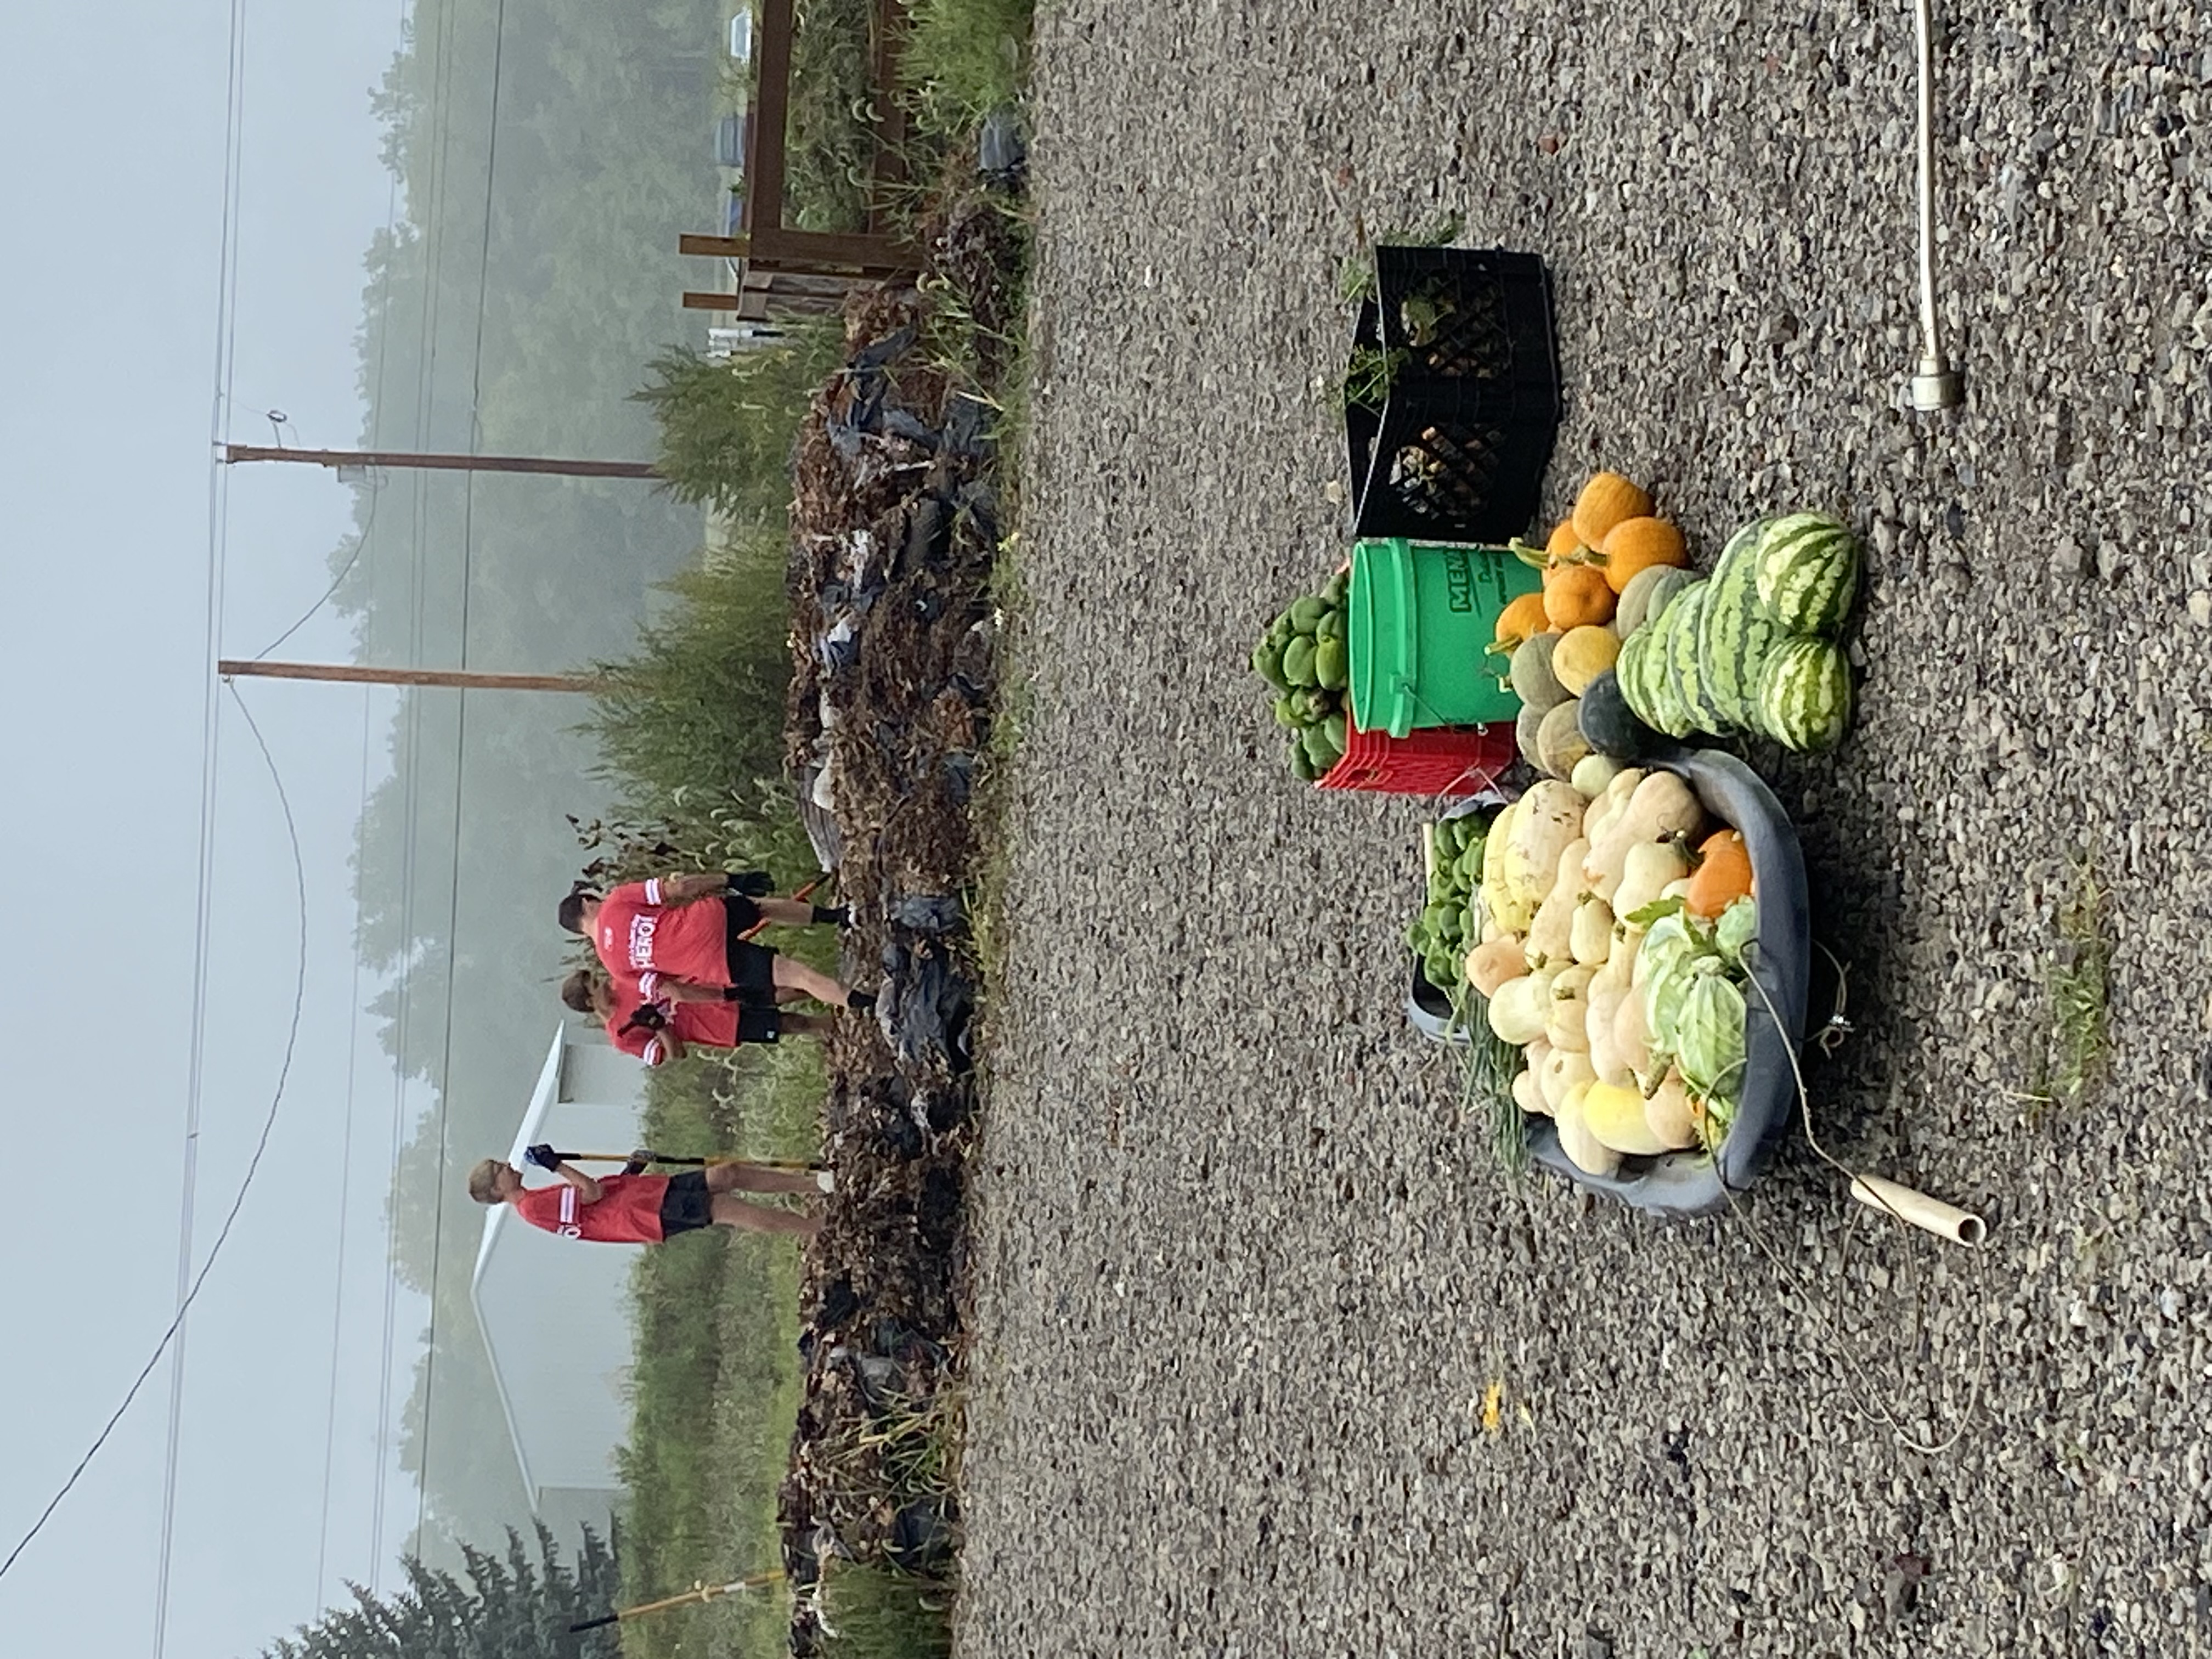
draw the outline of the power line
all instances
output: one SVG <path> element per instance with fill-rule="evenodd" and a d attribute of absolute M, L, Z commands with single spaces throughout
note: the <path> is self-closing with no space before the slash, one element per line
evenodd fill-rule
<path fill-rule="evenodd" d="M 392 1133 L 394 1164 L 387 1231 L 388 1270 L 374 1493 L 372 1509 L 372 1592 L 381 1590 L 385 1512 L 387 1497 L 398 1272 L 398 1216 L 415 954 L 413 927 L 417 848 L 423 698 L 409 697 L 405 714 L 407 768 L 403 793 L 404 816 L 400 933 L 403 953 L 397 1018 Z M 422 306 L 422 345 L 417 359 L 415 441 L 425 442 L 434 410 L 442 264 L 447 240 L 444 207 L 452 137 L 451 99 L 455 11 L 450 3 L 441 12 L 432 98 L 432 135 L 435 146 L 424 233 L 426 275 Z M 428 523 L 428 482 L 417 474 L 413 499 L 413 599 L 408 660 L 420 661 L 426 621 L 425 549 Z M 421 1532 L 422 1486 L 418 1476 L 417 1541 Z M 431 1332 L 434 1341 L 436 1302 L 432 1285 Z"/>
<path fill-rule="evenodd" d="M 307 972 L 307 915 L 303 855 L 295 816 L 273 756 L 250 711 L 233 687 L 232 693 L 262 756 L 282 810 L 294 865 L 298 909 L 298 957 L 295 994 L 282 1064 L 257 1144 L 226 1217 L 173 1318 L 121 1401 L 38 1518 L 0 1564 L 0 1578 L 11 1570 L 101 1449 L 185 1324 L 186 1316 L 221 1255 L 257 1175 L 273 1131 L 295 1054 L 303 1008 Z"/>
<path fill-rule="evenodd" d="M 441 1264 L 456 997 L 459 978 L 459 904 L 468 700 L 464 691 L 458 701 L 452 856 L 450 870 L 445 1023 L 440 1078 L 438 1154 L 433 1204 L 430 1340 L 426 1354 L 416 1549 L 420 1553 L 427 1510 L 436 1360 L 437 1299 Z M 470 450 L 474 453 L 480 442 L 481 378 L 499 133 L 498 115 L 501 88 L 506 0 L 499 0 L 495 20 L 477 309 L 472 355 Z M 473 501 L 476 474 L 465 474 L 462 537 L 462 580 L 459 630 L 460 665 L 466 667 L 469 615 L 472 594 Z"/>
<path fill-rule="evenodd" d="M 349 1005 L 351 1010 L 347 1054 L 347 1087 L 342 1132 L 342 1158 L 338 1184 L 338 1233 L 333 1288 L 328 1393 L 313 1607 L 320 1610 L 326 1575 L 344 1301 L 345 1270 L 351 1194 L 350 1176 L 356 1097 L 362 957 L 356 943 Z M 364 691 L 361 789 L 363 815 L 367 811 L 374 701 L 374 692 Z"/>
<path fill-rule="evenodd" d="M 343 1154 L 325 1439 L 313 1607 L 322 1607 L 329 1544 L 347 1232 L 350 1206 L 349 1175 L 357 1084 L 358 1042 L 362 1013 L 360 1000 L 362 960 L 358 933 L 353 942 Z M 395 262 L 394 232 L 398 219 L 399 174 L 390 171 L 377 302 L 378 331 L 377 362 L 370 388 L 367 436 L 372 447 L 377 444 L 391 336 L 390 301 L 392 267 Z M 349 556 L 321 599 L 260 654 L 266 658 L 335 595 L 368 549 L 382 492 L 373 485 L 368 510 Z M 375 699 L 374 692 L 364 692 L 361 782 L 362 822 L 367 819 L 370 801 L 368 779 Z M 399 0 L 398 26 L 400 39 L 406 39 L 408 0 Z M 372 1560 L 381 1555 L 380 1542 L 372 1540 Z M 388 1314 L 386 1339 L 391 1337 Z"/>
<path fill-rule="evenodd" d="M 203 1103 L 209 958 L 211 939 L 215 821 L 220 728 L 218 687 L 210 676 L 203 699 L 203 766 L 196 883 L 193 975 L 179 1228 L 177 1300 L 174 1318 L 161 1346 L 175 1338 L 165 1451 L 153 1643 L 154 1659 L 161 1659 L 166 1643 L 186 1354 L 182 1326 L 198 1284 L 188 1282 L 195 1226 L 198 1147 Z M 238 244 L 245 105 L 246 0 L 230 0 L 214 366 L 210 416 L 210 467 L 204 660 L 211 660 L 220 637 L 227 556 L 228 470 L 214 463 L 212 450 L 226 432 L 234 369 Z M 131 1401 L 161 1352 L 160 1348 L 64 1489 L 64 1495 Z"/>

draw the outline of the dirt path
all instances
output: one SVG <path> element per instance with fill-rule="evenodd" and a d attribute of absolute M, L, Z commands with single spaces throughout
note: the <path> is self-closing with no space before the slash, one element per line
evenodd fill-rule
<path fill-rule="evenodd" d="M 1932 421 L 1896 408 L 1913 355 L 1911 10 L 1728 5 L 1133 6 L 1074 0 L 1046 9 L 1038 56 L 1038 386 L 1024 534 L 1033 692 L 1014 817 L 1011 964 L 983 1149 L 963 1653 L 1134 1655 L 2173 1654 L 2212 1650 L 2206 1151 L 2212 1022 L 2207 374 L 2212 27 L 2177 5 L 2059 9 L 2004 0 L 1961 27 L 1944 62 L 1945 270 L 1972 404 Z M 1795 1147 L 1741 1218 L 1662 1228 L 1542 1182 L 1509 1191 L 1395 1006 L 1415 809 L 1295 788 L 1243 657 L 1257 627 L 1339 556 L 1337 429 L 1310 386 L 1341 350 L 1334 276 L 1357 212 L 1380 231 L 1443 209 L 1466 212 L 1466 241 L 1536 249 L 1553 263 L 1572 398 L 1550 503 L 1599 462 L 1651 481 L 1705 550 L 1758 510 L 1846 502 L 1872 550 L 1856 737 L 1779 790 L 1803 822 L 1823 933 L 1851 958 L 1856 1038 L 1814 1079 L 1823 1122 L 1846 1156 L 1985 1210 L 1993 1247 L 1968 1258 L 1846 1209 L 1834 1180 Z M 2111 1083 L 2082 1112 L 2031 1124 L 2021 1104 L 2067 853 L 2092 845 L 2119 935 Z M 1982 1400 L 1949 1450 L 1919 1455 L 1872 1408 L 1940 1441 Z M 1480 1395 L 1504 1382 L 1501 1431 L 1482 1432 Z M 1911 1609 L 1898 1556 L 1929 1565 Z"/>

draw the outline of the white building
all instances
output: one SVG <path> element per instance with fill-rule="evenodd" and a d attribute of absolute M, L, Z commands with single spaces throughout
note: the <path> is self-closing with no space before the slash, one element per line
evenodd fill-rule
<path fill-rule="evenodd" d="M 504 1204 L 487 1212 L 471 1287 L 524 1486 L 539 1517 L 560 1529 L 583 1521 L 602 1532 L 623 1492 L 614 1455 L 629 1431 L 633 1334 L 629 1285 L 636 1249 L 561 1238 L 527 1224 Z M 596 1030 L 563 1024 L 556 1035 L 507 1158 L 535 1183 L 545 1178 L 522 1164 L 523 1149 L 543 1140 L 567 1152 L 623 1152 L 640 1144 L 644 1067 L 612 1048 Z"/>

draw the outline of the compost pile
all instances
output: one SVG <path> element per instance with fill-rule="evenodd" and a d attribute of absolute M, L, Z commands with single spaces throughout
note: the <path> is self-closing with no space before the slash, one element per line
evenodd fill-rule
<path fill-rule="evenodd" d="M 978 974 L 962 901 L 976 846 L 969 812 L 993 694 L 993 625 L 987 587 L 1000 532 L 983 403 L 954 392 L 928 350 L 929 302 L 908 286 L 859 297 L 848 312 L 847 368 L 817 398 L 799 437 L 790 584 L 794 665 L 787 722 L 787 759 L 809 807 L 809 826 L 851 912 L 842 975 L 879 996 L 875 1020 L 845 1019 L 827 1043 L 826 1154 L 839 1180 L 805 1261 L 801 1299 L 804 1396 L 780 1508 L 786 1566 L 801 1607 L 793 1638 L 802 1653 L 820 1639 L 803 1594 L 833 1557 L 930 1571 L 948 1565 L 958 1516 L 939 1462 L 954 1403 L 963 1237 L 963 1165 L 975 1099 L 970 1050 Z M 933 265 L 975 317 L 1006 306 L 1000 215 L 955 209 L 930 240 Z"/>

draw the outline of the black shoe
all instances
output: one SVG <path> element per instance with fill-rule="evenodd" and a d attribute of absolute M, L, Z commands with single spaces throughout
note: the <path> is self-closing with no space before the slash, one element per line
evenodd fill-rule
<path fill-rule="evenodd" d="M 848 991 L 847 1007 L 854 1012 L 871 1012 L 876 1007 L 877 997 L 872 994 L 854 990 Z"/>

